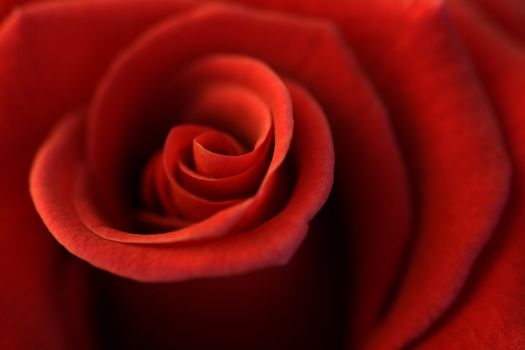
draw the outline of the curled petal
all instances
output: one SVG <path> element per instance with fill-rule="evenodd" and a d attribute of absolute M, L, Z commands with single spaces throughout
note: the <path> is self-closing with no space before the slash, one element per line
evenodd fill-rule
<path fill-rule="evenodd" d="M 333 155 L 330 132 L 320 109 L 303 90 L 291 85 L 290 90 L 294 100 L 296 124 L 291 153 L 297 163 L 298 171 L 297 183 L 285 208 L 273 218 L 256 228 L 243 234 L 209 242 L 197 242 L 188 245 L 172 246 L 156 246 L 115 242 L 99 236 L 89 229 L 83 222 L 71 200 L 73 193 L 72 183 L 63 180 L 74 178 L 82 152 L 79 136 L 83 130 L 82 118 L 75 116 L 65 119 L 57 128 L 40 152 L 32 171 L 31 191 L 36 207 L 47 226 L 59 241 L 73 253 L 99 267 L 124 276 L 146 281 L 181 280 L 198 276 L 213 276 L 236 273 L 274 264 L 281 264 L 286 262 L 306 234 L 308 222 L 324 202 L 330 190 L 332 177 Z"/>

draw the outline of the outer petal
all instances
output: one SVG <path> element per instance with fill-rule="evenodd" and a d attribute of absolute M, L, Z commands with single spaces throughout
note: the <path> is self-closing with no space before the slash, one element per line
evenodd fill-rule
<path fill-rule="evenodd" d="M 0 99 L 2 117 L 0 121 L 3 130 L 7 130 L 16 135 L 25 135 L 34 147 L 40 143 L 49 130 L 64 113 L 87 102 L 96 84 L 107 67 L 117 53 L 148 26 L 164 17 L 189 7 L 188 2 L 157 2 L 147 5 L 143 2 L 133 1 L 129 3 L 118 1 L 109 4 L 103 1 L 81 1 L 72 3 L 46 3 L 33 5 L 14 12 L 3 24 L 0 31 L 0 42 L 3 50 L 8 50 L 3 58 L 0 68 L 0 79 L 2 95 Z M 28 123 L 33 127 L 28 130 Z"/>
<path fill-rule="evenodd" d="M 506 135 L 515 171 L 515 175 L 511 190 L 511 197 L 502 220 L 492 240 L 477 262 L 465 289 L 452 308 L 428 334 L 414 344 L 414 348 L 431 349 L 519 349 L 525 348 L 525 236 L 523 231 L 525 226 L 525 127 L 525 46 L 496 24 L 491 17 L 493 13 L 484 11 L 473 3 L 469 6 L 467 2 L 451 2 L 452 13 L 467 46 L 486 89 L 489 93 Z M 525 16 L 521 16 L 521 29 L 525 29 Z"/>
<path fill-rule="evenodd" d="M 3 287 L 0 296 L 0 347 L 21 349 L 48 348 L 58 349 L 93 348 L 92 329 L 90 323 L 89 286 L 85 265 L 74 259 L 48 237 L 48 233 L 35 211 L 27 190 L 28 176 L 35 150 L 59 115 L 84 99 L 115 51 L 151 22 L 153 13 L 157 17 L 168 11 L 177 9 L 174 5 L 161 4 L 144 9 L 140 20 L 133 16 L 123 15 L 124 4 L 101 8 L 95 5 L 89 11 L 79 4 L 74 10 L 65 5 L 40 5 L 15 12 L 0 27 L 0 129 L 1 136 L 0 159 L 2 166 L 0 177 L 0 196 L 2 203 L 0 210 L 0 273 Z M 65 20 L 71 14 L 70 10 L 87 18 L 101 15 L 98 30 L 88 33 L 79 29 L 79 23 Z M 112 31 L 108 29 L 129 27 L 129 31 Z M 56 21 L 58 12 L 64 16 L 60 24 Z M 123 16 L 119 19 L 114 18 L 115 12 Z"/>
<path fill-rule="evenodd" d="M 209 279 L 202 279 L 173 283 L 143 284 L 106 274 L 101 276 L 102 290 L 100 322 L 107 348 L 160 349 L 226 349 L 237 350 L 342 349 L 345 332 L 344 324 L 345 310 L 341 308 L 346 299 L 343 266 L 344 247 L 339 236 L 331 233 L 337 230 L 338 217 L 334 215 L 334 206 L 323 208 L 312 222 L 306 239 L 287 265 L 256 271 L 241 275 Z"/>
<path fill-rule="evenodd" d="M 401 348 L 431 325 L 452 303 L 469 275 L 471 266 L 493 232 L 507 199 L 510 170 L 507 156 L 495 118 L 466 56 L 458 44 L 457 36 L 440 1 L 414 1 L 390 6 L 385 5 L 375 16 L 384 24 L 379 31 L 377 25 L 366 29 L 349 21 L 345 23 L 350 39 L 360 52 L 370 74 L 380 90 L 389 108 L 411 173 L 416 212 L 416 239 L 391 307 L 368 344 L 369 349 L 384 349 Z"/>
<path fill-rule="evenodd" d="M 71 348 L 90 349 L 95 346 L 95 342 L 89 291 L 91 287 L 87 266 L 69 255 L 49 237 L 33 208 L 31 201 L 26 191 L 27 183 L 26 175 L 29 171 L 28 161 L 20 156 L 27 156 L 27 150 L 22 147 L 12 147 L 16 140 L 9 140 L 10 135 L 2 130 L 3 143 L 0 152 L 0 158 L 4 165 L 0 177 L 0 196 L 2 203 L 0 210 L 0 273 L 2 284 L 2 290 L 0 294 L 0 349 L 22 349 L 49 348 L 66 350 Z"/>
<path fill-rule="evenodd" d="M 412 243 L 412 251 L 405 263 L 405 271 L 400 272 L 397 291 L 389 302 L 392 306 L 368 345 L 370 349 L 389 349 L 402 347 L 419 335 L 437 319 L 455 299 L 470 271 L 470 267 L 493 232 L 507 199 L 509 184 L 509 164 L 495 119 L 470 65 L 461 48 L 444 10 L 442 1 L 406 1 L 394 2 L 378 0 L 349 2 L 335 1 L 328 5 L 315 1 L 253 1 L 264 5 L 312 15 L 328 16 L 339 24 L 386 103 L 391 114 L 412 178 L 417 239 Z M 393 271 L 392 267 L 379 269 L 365 260 L 361 260 L 362 264 L 356 267 L 385 282 Z M 372 237 L 385 237 L 386 228 L 371 236 L 367 227 L 374 229 L 374 223 L 360 226 L 361 235 Z M 359 245 L 365 254 L 377 258 L 373 243 Z M 386 249 L 388 260 L 379 259 L 381 266 L 388 265 L 398 248 Z M 378 299 L 363 297 L 369 313 Z M 371 283 L 363 279 L 361 283 L 369 287 Z M 402 240 L 407 236 L 394 236 Z"/>

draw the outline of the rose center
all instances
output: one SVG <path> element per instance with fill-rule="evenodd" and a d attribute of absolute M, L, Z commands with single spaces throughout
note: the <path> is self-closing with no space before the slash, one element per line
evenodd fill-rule
<path fill-rule="evenodd" d="M 141 195 L 144 206 L 150 211 L 186 220 L 191 219 L 177 204 L 177 197 L 185 196 L 200 197 L 211 202 L 223 202 L 238 199 L 252 195 L 256 190 L 264 169 L 266 158 L 262 153 L 259 158 L 255 157 L 246 157 L 247 153 L 245 148 L 231 136 L 226 133 L 207 126 L 191 124 L 186 124 L 172 128 L 162 149 L 153 154 L 145 167 L 141 187 Z"/>

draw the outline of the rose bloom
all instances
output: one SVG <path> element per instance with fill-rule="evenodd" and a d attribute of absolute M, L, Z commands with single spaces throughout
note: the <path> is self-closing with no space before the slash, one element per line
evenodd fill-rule
<path fill-rule="evenodd" d="M 0 200 L 0 349 L 525 349 L 525 4 L 519 0 L 243 0 L 238 3 L 183 0 L 55 0 L 22 3 L 0 2 Z"/>

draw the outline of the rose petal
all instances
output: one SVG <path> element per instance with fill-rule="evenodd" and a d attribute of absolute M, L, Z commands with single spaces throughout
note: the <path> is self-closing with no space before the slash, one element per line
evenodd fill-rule
<path fill-rule="evenodd" d="M 173 128 L 168 135 L 162 158 L 154 158 L 163 164 L 156 169 L 161 174 L 157 176 L 157 184 L 159 188 L 154 190 L 161 195 L 166 195 L 161 201 L 162 206 L 169 215 L 168 216 L 190 220 L 190 222 L 203 220 L 219 211 L 227 208 L 239 203 L 239 200 L 230 200 L 212 201 L 197 195 L 189 191 L 184 187 L 176 176 L 178 163 L 184 157 L 184 153 L 191 152 L 192 142 L 199 135 L 205 132 L 209 132 L 211 129 L 196 125 L 186 124 Z"/>
<path fill-rule="evenodd" d="M 31 349 L 46 347 L 56 349 L 90 349 L 96 347 L 92 326 L 90 322 L 91 313 L 88 277 L 85 265 L 64 252 L 50 237 L 34 209 L 27 191 L 28 175 L 35 151 L 59 116 L 85 98 L 114 54 L 153 21 L 184 6 L 168 3 L 151 5 L 145 10 L 143 5 L 137 4 L 140 18 L 124 11 L 129 5 L 117 2 L 111 6 L 90 3 L 89 9 L 84 2 L 71 7 L 65 4 L 45 4 L 17 9 L 0 26 L 0 129 L 2 133 L 0 197 L 2 201 L 0 212 L 0 248 L 2 259 L 0 266 L 3 289 L 0 298 L 0 348 Z M 78 17 L 87 18 L 95 27 L 86 31 Z M 0 7 L 8 3 L 2 1 Z"/>
<path fill-rule="evenodd" d="M 0 296 L 0 347 L 7 349 L 31 349 L 45 347 L 67 350 L 73 348 L 90 349 L 96 346 L 95 331 L 94 326 L 91 322 L 93 313 L 90 307 L 90 272 L 87 266 L 64 252 L 49 236 L 34 210 L 30 199 L 26 192 L 27 184 L 25 174 L 29 172 L 27 160 L 29 150 L 18 144 L 19 139 L 10 134 L 7 129 L 2 129 L 2 146 L 0 150 L 0 160 L 10 166 L 3 167 L 0 176 L 0 197 L 2 201 L 0 212 L 0 252 L 1 256 L 0 271 L 3 287 Z"/>
<path fill-rule="evenodd" d="M 11 11 L 16 11 L 17 8 L 21 6 L 26 6 L 30 3 L 40 1 L 44 1 L 42 0 L 3 0 L 0 4 L 0 21 L 3 20 L 3 17 L 9 15 Z M 53 1 L 51 0 L 46 0 L 49 1 Z"/>
<path fill-rule="evenodd" d="M 503 30 L 507 30 L 503 34 L 508 35 L 512 35 L 521 42 L 521 45 L 525 45 L 525 26 L 522 24 L 525 17 L 525 4 L 519 0 L 502 0 L 498 1 L 482 0 L 477 0 L 476 4 L 486 12 L 490 14 L 491 20 L 495 20 L 501 28 Z"/>
<path fill-rule="evenodd" d="M 69 119 L 59 126 L 53 136 L 42 149 L 33 169 L 31 186 L 33 197 L 42 216 L 50 229 L 64 245 L 74 253 L 103 268 L 112 272 L 142 280 L 178 280 L 199 276 L 212 276 L 237 273 L 287 261 L 306 233 L 306 223 L 322 204 L 330 186 L 330 160 L 331 148 L 322 147 L 318 152 L 310 148 L 323 144 L 330 145 L 330 139 L 325 139 L 322 132 L 324 120 L 320 117 L 315 117 L 322 120 L 316 122 L 316 142 L 305 143 L 303 153 L 308 154 L 307 161 L 323 156 L 316 161 L 299 172 L 298 182 L 286 207 L 275 217 L 254 230 L 245 234 L 204 244 L 195 244 L 176 247 L 159 247 L 135 245 L 124 245 L 103 239 L 84 227 L 75 214 L 75 209 L 68 197 L 72 192 L 71 184 L 55 182 L 57 173 L 74 178 L 73 173 L 77 170 L 75 164 L 81 159 L 82 147 L 72 147 L 78 143 L 82 125 L 81 120 Z M 219 7 L 202 10 L 203 18 L 210 20 L 231 22 L 230 18 L 241 18 L 242 24 L 253 23 L 253 18 L 246 13 Z M 56 168 L 54 172 L 49 171 L 49 167 Z"/>
<path fill-rule="evenodd" d="M 464 290 L 454 305 L 425 337 L 414 343 L 420 349 L 439 349 L 444 347 L 462 349 L 478 348 L 497 349 L 517 349 L 525 347 L 523 296 L 525 292 L 524 272 L 524 260 L 525 238 L 523 234 L 525 199 L 525 163 L 523 162 L 525 151 L 523 140 L 525 136 L 523 113 L 525 106 L 525 97 L 523 87 L 525 79 L 525 47 L 494 23 L 491 18 L 494 13 L 482 11 L 474 1 L 471 6 L 466 3 L 451 3 L 451 9 L 465 43 L 474 61 L 485 88 L 489 93 L 504 130 L 512 158 L 515 174 L 506 211 L 492 239 L 478 260 Z"/>
<path fill-rule="evenodd" d="M 374 245 L 378 237 L 387 243 L 379 247 L 384 260 L 375 265 L 385 276 L 372 273 L 362 282 L 371 286 L 370 293 L 361 293 L 366 298 L 371 297 L 375 300 L 380 300 L 391 280 L 392 273 L 396 268 L 406 233 L 408 200 L 404 174 L 397 150 L 381 107 L 349 52 L 334 30 L 323 22 L 292 19 L 283 16 L 275 17 L 264 13 L 252 17 L 250 21 L 242 21 L 241 27 L 253 28 L 254 41 L 237 40 L 240 45 L 235 51 L 248 52 L 278 68 L 289 75 L 298 77 L 307 84 L 330 112 L 331 122 L 339 136 L 338 148 L 348 153 L 338 162 L 344 188 L 339 190 L 343 198 L 350 198 L 360 205 L 352 209 L 351 222 L 355 223 L 355 227 L 367 227 L 366 241 Z M 239 24 L 239 16 L 235 15 L 220 23 L 216 28 L 226 28 L 228 38 L 242 38 L 244 33 L 235 29 Z M 380 261 L 372 255 L 364 255 L 366 262 Z M 97 25 L 91 22 L 82 22 L 84 26 Z M 226 43 L 226 48 L 237 41 L 233 40 Z M 295 32 L 297 27 L 303 28 L 303 32 Z M 384 232 L 396 232 L 388 237 Z M 270 34 L 274 41 L 265 40 Z M 362 117 L 348 118 L 349 114 Z M 398 205 L 392 206 L 393 197 Z M 304 9 L 316 7 L 309 4 Z M 354 91 L 349 95 L 344 91 Z M 385 172 L 390 175 L 385 179 Z M 367 266 L 371 264 L 357 264 Z"/>
<path fill-rule="evenodd" d="M 153 23 L 188 8 L 192 4 L 184 1 L 148 3 L 134 0 L 133 7 L 120 1 L 107 2 L 78 1 L 67 3 L 59 3 L 51 1 L 20 8 L 4 21 L 0 31 L 0 42 L 9 52 L 3 59 L 1 69 L 1 89 L 7 96 L 2 98 L 2 127 L 6 126 L 13 134 L 27 136 L 34 148 L 41 142 L 49 130 L 61 116 L 84 103 L 112 59 L 140 33 Z M 28 123 L 33 126 L 27 130 Z"/>
<path fill-rule="evenodd" d="M 145 232 L 148 233 L 147 228 L 160 229 L 162 233 L 148 234 L 133 232 L 127 232 L 116 229 L 106 220 L 98 204 L 101 199 L 94 197 L 93 185 L 86 176 L 88 172 L 85 167 L 81 167 L 74 176 L 77 176 L 73 197 L 75 208 L 82 222 L 95 234 L 112 241 L 125 243 L 162 244 L 189 241 L 195 241 L 223 236 L 232 232 L 251 204 L 251 201 L 245 201 L 221 211 L 205 220 L 195 223 L 184 219 L 157 214 L 149 211 L 141 211 L 135 214 L 138 220 L 147 224 Z M 170 197 L 170 189 L 166 187 L 165 196 Z M 130 217 L 129 221 L 134 221 L 134 217 Z M 171 202 L 171 197 L 164 200 Z M 166 181 L 163 176 L 161 181 Z M 164 167 L 161 161 L 160 166 Z"/>
<path fill-rule="evenodd" d="M 299 76 L 305 85 L 311 89 L 326 111 L 333 131 L 337 156 L 335 189 L 341 206 L 345 212 L 344 232 L 348 237 L 348 252 L 352 283 L 357 290 L 353 294 L 349 309 L 352 344 L 365 337 L 378 316 L 392 288 L 392 283 L 399 274 L 399 269 L 407 245 L 411 239 L 411 205 L 406 171 L 389 120 L 381 99 L 369 82 L 366 73 L 349 49 L 360 41 L 376 42 L 362 31 L 373 23 L 380 23 L 390 19 L 378 15 L 375 10 L 391 6 L 400 10 L 401 5 L 396 2 L 379 1 L 375 3 L 339 0 L 324 2 L 313 0 L 294 0 L 280 1 L 258 0 L 241 0 L 240 2 L 298 14 L 302 18 L 327 18 L 339 25 L 344 35 L 346 31 L 355 33 L 354 40 L 341 36 L 337 32 L 317 38 L 316 48 L 303 65 L 286 66 L 285 71 L 293 76 Z M 270 61 L 272 53 L 258 53 Z"/>
<path fill-rule="evenodd" d="M 352 27 L 352 21 L 347 22 L 348 33 L 362 56 L 366 66 L 389 106 L 411 174 L 417 209 L 417 236 L 409 262 L 401 278 L 398 292 L 389 311 L 368 344 L 368 348 L 379 349 L 399 348 L 423 332 L 446 310 L 461 289 L 475 259 L 491 235 L 498 222 L 508 194 L 510 171 L 506 152 L 503 146 L 498 126 L 466 57 L 455 39 L 456 34 L 451 27 L 440 2 L 416 2 L 405 6 L 392 6 L 384 16 L 382 27 Z"/>
<path fill-rule="evenodd" d="M 184 115 L 190 115 L 189 119 L 182 118 L 173 120 L 172 111 L 165 115 L 159 114 L 153 123 L 136 112 L 143 109 L 131 103 L 137 100 L 136 96 L 141 92 L 146 96 L 151 89 L 152 78 L 166 75 L 153 70 L 184 63 L 192 54 L 193 41 L 187 43 L 188 47 L 178 39 L 182 34 L 188 35 L 193 31 L 202 36 L 205 27 L 193 27 L 202 20 L 199 15 L 183 20 L 175 20 L 159 27 L 144 37 L 118 60 L 102 84 L 95 100 L 93 110 L 89 119 L 91 128 L 88 139 L 88 152 L 91 168 L 105 203 L 121 209 L 129 200 L 129 186 L 121 185 L 121 179 L 136 167 L 137 161 L 148 147 L 148 140 L 155 139 L 154 135 L 161 136 L 163 127 L 159 132 L 159 124 L 167 126 L 173 123 L 200 122 L 212 119 L 220 123 L 221 117 L 214 118 L 206 115 L 202 116 L 190 112 L 180 112 Z M 289 114 L 289 104 L 287 95 L 277 76 L 261 63 L 256 60 L 232 56 L 224 56 L 209 59 L 188 68 L 187 79 L 195 84 L 200 84 L 204 80 L 226 80 L 231 84 L 237 84 L 254 91 L 267 103 L 273 117 L 274 143 L 273 156 L 265 178 L 269 179 L 284 159 L 291 135 L 291 120 Z M 234 203 L 213 204 L 209 201 L 197 198 L 184 190 L 172 177 L 170 183 L 175 191 L 172 197 L 177 202 L 172 214 L 177 211 L 190 220 L 200 220 Z M 171 47 L 168 43 L 174 40 L 179 41 L 179 45 Z M 263 180 L 260 193 L 265 194 L 264 186 L 267 180 Z M 199 44 L 205 46 L 210 44 L 203 39 Z M 193 91 L 187 84 L 181 84 L 186 89 Z M 152 58 L 151 52 L 155 52 L 157 56 Z M 163 85 L 157 80 L 155 85 Z M 130 72 L 134 72 L 132 81 Z M 132 153 L 133 157 L 125 156 Z M 229 116 L 229 120 L 236 120 Z"/>
<path fill-rule="evenodd" d="M 268 134 L 270 136 L 270 129 L 262 134 L 265 135 L 261 143 L 258 143 L 252 151 L 248 152 L 243 152 L 242 148 L 237 148 L 229 154 L 223 152 L 219 153 L 209 149 L 214 147 L 209 143 L 214 142 L 209 139 L 210 135 L 203 135 L 198 137 L 193 143 L 193 151 L 195 171 L 202 175 L 217 178 L 221 178 L 235 175 L 244 172 L 253 165 L 254 161 L 262 156 L 264 147 L 259 147 L 262 142 L 266 142 Z M 216 146 L 216 148 L 221 146 Z"/>
<path fill-rule="evenodd" d="M 284 266 L 266 269 L 237 276 L 193 280 L 184 282 L 144 284 L 105 274 L 99 280 L 102 285 L 98 307 L 101 312 L 99 317 L 105 347 L 117 349 L 129 348 L 138 349 L 166 348 L 252 350 L 283 349 L 343 349 L 345 311 L 341 307 L 345 302 L 345 277 L 341 272 L 344 247 L 333 232 L 338 229 L 332 208 L 324 208 L 312 221 L 307 237 L 289 263 Z"/>
<path fill-rule="evenodd" d="M 307 223 L 327 197 L 331 183 L 331 170 L 333 163 L 333 153 L 329 131 L 322 113 L 305 93 L 297 93 L 292 86 L 292 93 L 299 95 L 294 100 L 297 110 L 293 154 L 298 163 L 298 175 L 297 184 L 288 204 L 278 215 L 250 232 L 227 239 L 189 245 L 159 247 L 123 244 L 104 239 L 90 231 L 80 220 L 70 197 L 73 190 L 70 183 L 62 181 L 63 178 L 74 178 L 81 152 L 78 135 L 82 130 L 82 120 L 77 117 L 65 119 L 57 128 L 52 136 L 40 151 L 32 171 L 31 192 L 37 208 L 45 223 L 58 240 L 73 253 L 106 270 L 125 276 L 143 280 L 182 280 L 190 277 L 228 275 L 264 266 L 286 262 L 306 233 Z"/>
<path fill-rule="evenodd" d="M 178 169 L 183 185 L 192 192 L 196 194 L 212 200 L 221 200 L 233 198 L 244 198 L 249 196 L 255 192 L 263 177 L 267 163 L 267 157 L 262 157 L 257 159 L 255 164 L 245 171 L 239 174 L 219 179 L 212 177 L 204 176 L 192 170 L 183 163 L 178 163 Z M 265 149 L 262 153 L 267 153 L 269 145 L 267 143 Z"/>

